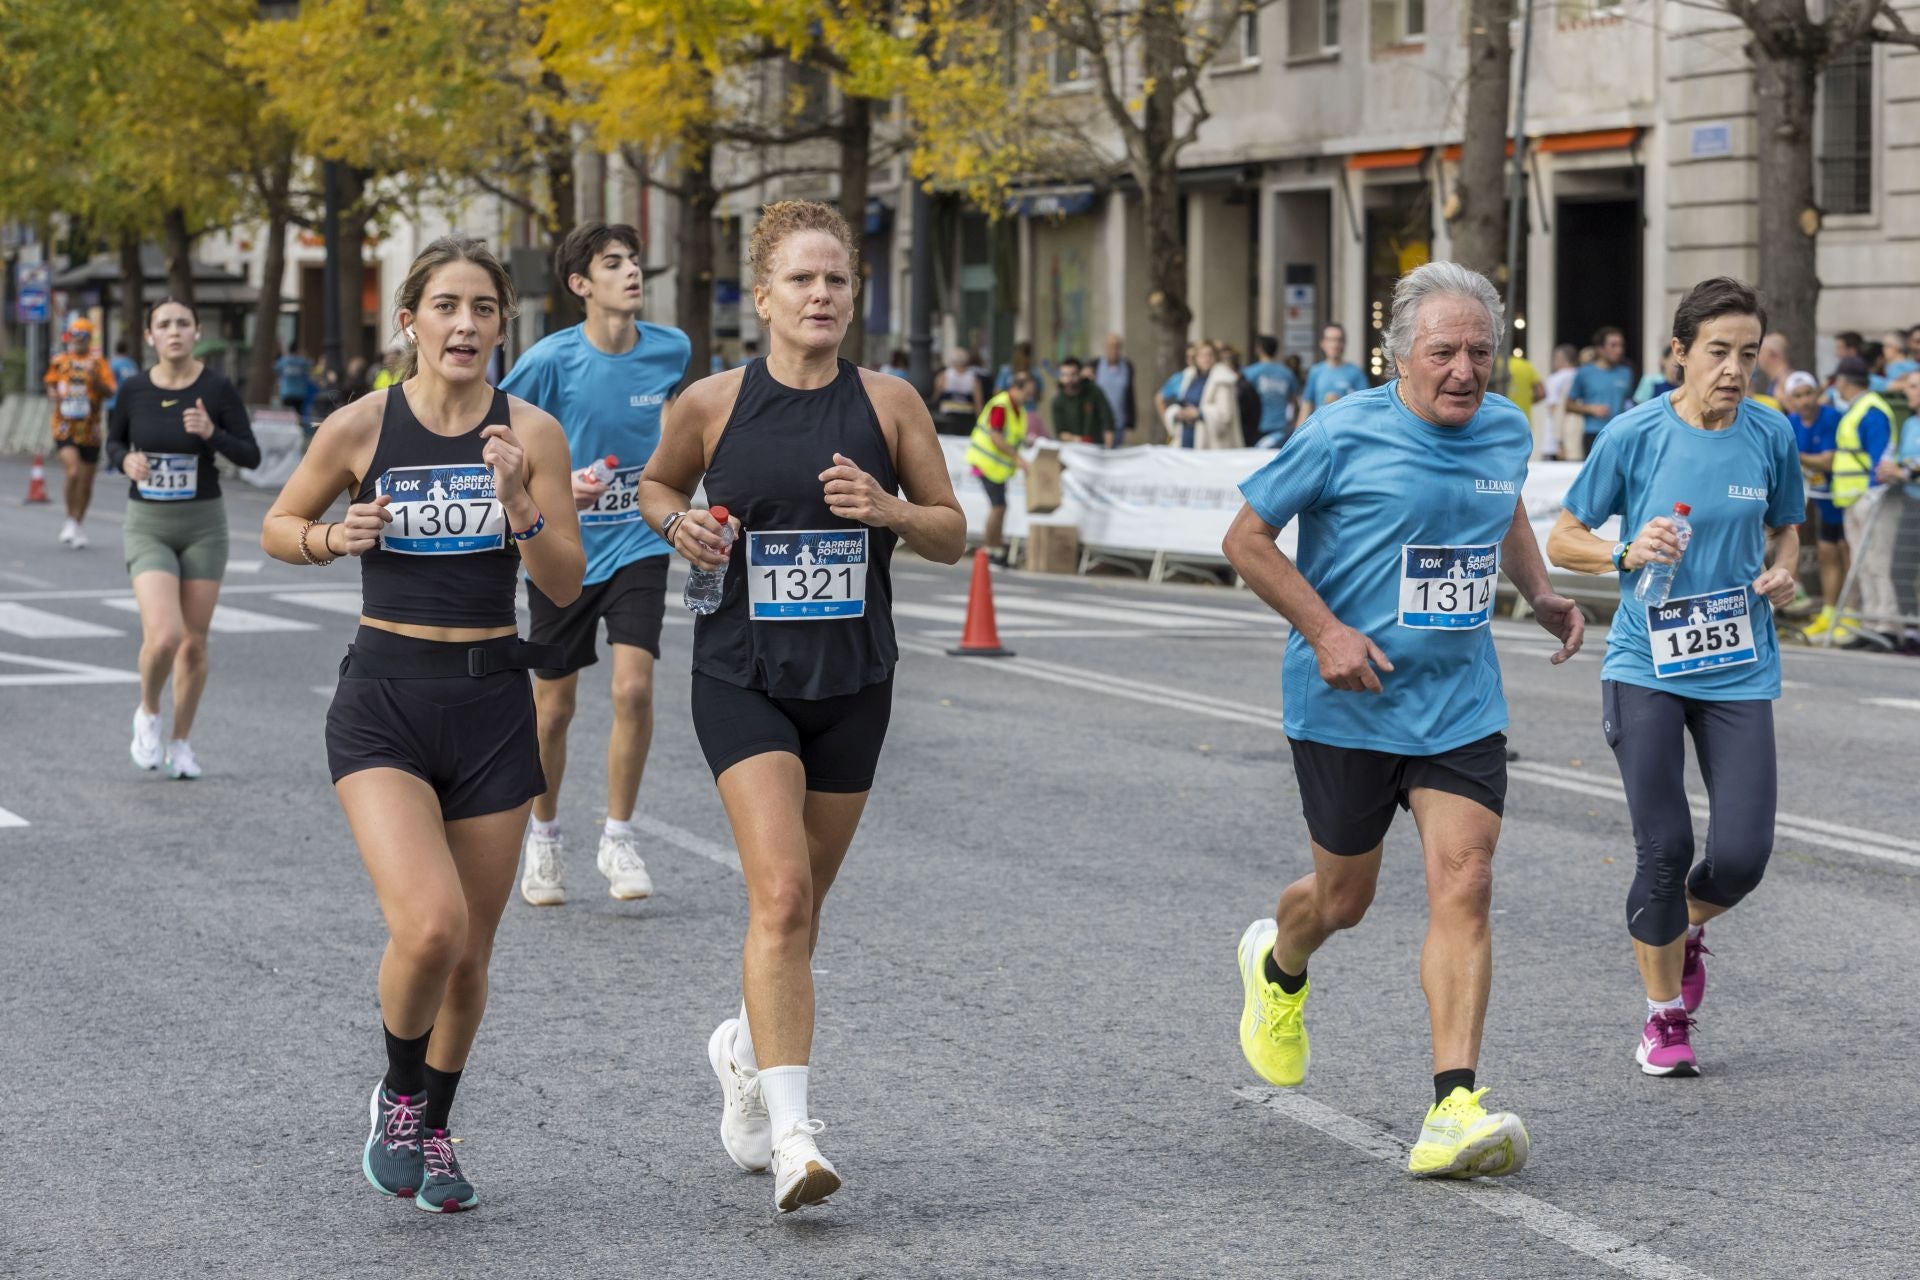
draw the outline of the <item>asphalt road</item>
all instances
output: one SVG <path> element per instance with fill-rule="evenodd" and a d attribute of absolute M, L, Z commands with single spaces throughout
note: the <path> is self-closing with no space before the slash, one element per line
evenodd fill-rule
<path fill-rule="evenodd" d="M 1632 836 L 1598 720 L 1598 651 L 1552 669 L 1543 632 L 1497 627 L 1513 712 L 1514 779 L 1497 871 L 1496 980 L 1481 1080 L 1532 1129 L 1533 1164 L 1502 1184 L 1414 1184 L 1401 1169 L 1429 1095 L 1426 1020 L 1416 970 L 1425 906 L 1411 822 L 1396 825 L 1372 915 L 1314 959 L 1313 1076 L 1298 1092 L 1261 1087 L 1238 1055 L 1235 939 L 1306 863 L 1304 826 L 1278 720 L 1280 627 L 1244 592 L 1007 574 L 998 580 L 1001 632 L 1020 657 L 999 663 L 939 656 L 960 625 L 965 573 L 900 561 L 904 657 L 881 784 L 829 910 L 821 951 L 813 1098 L 848 1187 L 825 1209 L 778 1218 L 767 1180 L 738 1173 L 719 1148 L 705 1037 L 735 1000 L 744 903 L 725 823 L 686 716 L 690 628 L 675 610 L 666 634 L 656 745 L 641 797 L 656 898 L 616 904 L 592 870 L 607 665 L 585 675 L 563 819 L 572 835 L 566 908 L 509 907 L 494 965 L 492 1005 L 454 1115 L 481 1209 L 441 1220 L 373 1194 L 358 1172 L 367 1092 L 381 1065 L 373 976 L 384 931 L 324 770 L 321 722 L 354 609 L 357 570 L 264 564 L 252 541 L 267 495 L 230 497 L 235 556 L 196 748 L 208 773 L 193 785 L 135 772 L 126 755 L 138 630 L 118 549 L 122 486 L 103 479 L 87 551 L 57 547 L 58 508 L 18 506 L 24 468 L 0 468 L 0 822 L 0 953 L 0 1276 L 834 1276 L 1766 1277 L 1915 1275 L 1914 1141 L 1920 1122 L 1913 974 L 1920 961 L 1920 848 L 1910 817 L 1920 694 L 1909 660 L 1791 651 L 1780 709 L 1783 827 L 1769 880 L 1712 934 L 1711 988 L 1697 1035 L 1703 1078 L 1653 1081 L 1631 1062 L 1643 1006 L 1622 924 Z"/>

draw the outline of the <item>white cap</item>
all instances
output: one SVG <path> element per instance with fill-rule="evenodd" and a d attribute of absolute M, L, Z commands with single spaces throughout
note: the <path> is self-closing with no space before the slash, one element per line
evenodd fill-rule
<path fill-rule="evenodd" d="M 1817 380 L 1811 373 L 1805 371 L 1795 371 L 1790 373 L 1785 381 L 1784 390 L 1785 394 L 1791 394 L 1804 387 L 1818 390 L 1819 384 Z"/>

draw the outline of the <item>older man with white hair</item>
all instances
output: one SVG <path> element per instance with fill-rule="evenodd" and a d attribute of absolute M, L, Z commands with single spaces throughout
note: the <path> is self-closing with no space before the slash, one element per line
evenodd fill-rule
<path fill-rule="evenodd" d="M 1562 663 L 1582 645 L 1583 623 L 1574 602 L 1553 593 L 1521 499 L 1533 439 L 1528 419 L 1512 402 L 1486 391 L 1501 333 L 1502 301 L 1486 278 L 1452 262 L 1420 266 L 1396 284 L 1387 343 L 1398 376 L 1387 384 L 1345 397 L 1311 415 L 1270 463 L 1240 486 L 1246 501 L 1223 542 L 1226 554 L 1251 589 L 1292 623 L 1283 669 L 1284 718 L 1311 843 L 1313 871 L 1285 889 L 1275 914 L 1248 927 L 1238 947 L 1245 999 L 1241 1030 L 1242 1051 L 1261 1078 L 1281 1087 L 1303 1083 L 1310 1057 L 1303 1017 L 1308 959 L 1334 932 L 1358 925 L 1374 895 L 1385 836 L 1399 807 L 1410 808 L 1423 846 L 1431 916 L 1420 967 L 1432 1028 L 1435 1097 L 1408 1165 L 1415 1175 L 1465 1178 L 1512 1173 L 1526 1161 L 1526 1127 L 1511 1113 L 1486 1111 L 1474 1083 L 1490 983 L 1491 868 L 1505 796 L 1507 711 L 1490 626 L 1500 570 L 1562 646 L 1551 661 Z M 1298 564 L 1275 545 L 1281 528 L 1299 520 Z"/>

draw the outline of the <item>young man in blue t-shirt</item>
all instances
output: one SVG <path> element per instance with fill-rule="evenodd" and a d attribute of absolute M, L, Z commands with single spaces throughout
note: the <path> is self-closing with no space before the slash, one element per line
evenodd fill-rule
<path fill-rule="evenodd" d="M 555 254 L 556 276 L 584 306 L 585 322 L 539 340 L 513 367 L 500 387 L 555 415 L 567 434 L 574 471 L 573 490 L 588 560 L 581 596 L 570 606 L 556 606 L 529 580 L 530 640 L 563 647 L 563 665 L 534 672 L 541 759 L 548 790 L 534 801 L 521 884 L 522 897 L 535 906 L 564 903 L 561 869 L 562 843 L 558 807 L 580 669 L 595 662 L 598 627 L 604 618 L 612 657 L 613 727 L 608 746 L 607 818 L 595 861 L 617 899 L 645 898 L 653 891 L 631 824 L 653 728 L 653 681 L 665 608 L 669 549 L 641 518 L 637 498 L 640 475 L 660 439 L 662 413 L 685 378 L 691 345 L 679 329 L 638 321 L 644 297 L 638 232 L 630 226 L 588 222 L 572 231 Z M 612 476 L 604 482 L 588 470 L 612 457 Z"/>
<path fill-rule="evenodd" d="M 1309 368 L 1302 397 L 1301 422 L 1314 412 L 1368 386 L 1366 375 L 1359 367 L 1345 360 L 1345 328 L 1337 323 L 1327 325 L 1322 332 L 1320 344 L 1324 359 Z"/>
<path fill-rule="evenodd" d="M 1636 380 L 1631 368 L 1624 363 L 1625 339 L 1622 330 L 1607 325 L 1595 333 L 1593 341 L 1595 359 L 1577 370 L 1568 394 L 1567 411 L 1583 419 L 1583 457 L 1591 454 L 1595 440 L 1610 421 L 1631 406 Z"/>
<path fill-rule="evenodd" d="M 1255 342 L 1260 359 L 1243 370 L 1243 376 L 1258 395 L 1262 407 L 1257 440 L 1263 446 L 1276 447 L 1283 442 L 1291 426 L 1294 403 L 1299 394 L 1299 385 L 1291 369 L 1279 362 L 1279 341 L 1271 335 L 1260 335 Z"/>

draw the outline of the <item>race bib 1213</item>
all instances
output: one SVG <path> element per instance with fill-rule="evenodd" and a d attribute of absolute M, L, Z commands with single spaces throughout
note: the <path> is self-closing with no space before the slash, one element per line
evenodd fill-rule
<path fill-rule="evenodd" d="M 197 494 L 197 482 L 199 459 L 197 455 L 150 453 L 146 455 L 149 476 L 137 484 L 140 497 L 149 501 L 181 501 L 194 499 Z"/>

